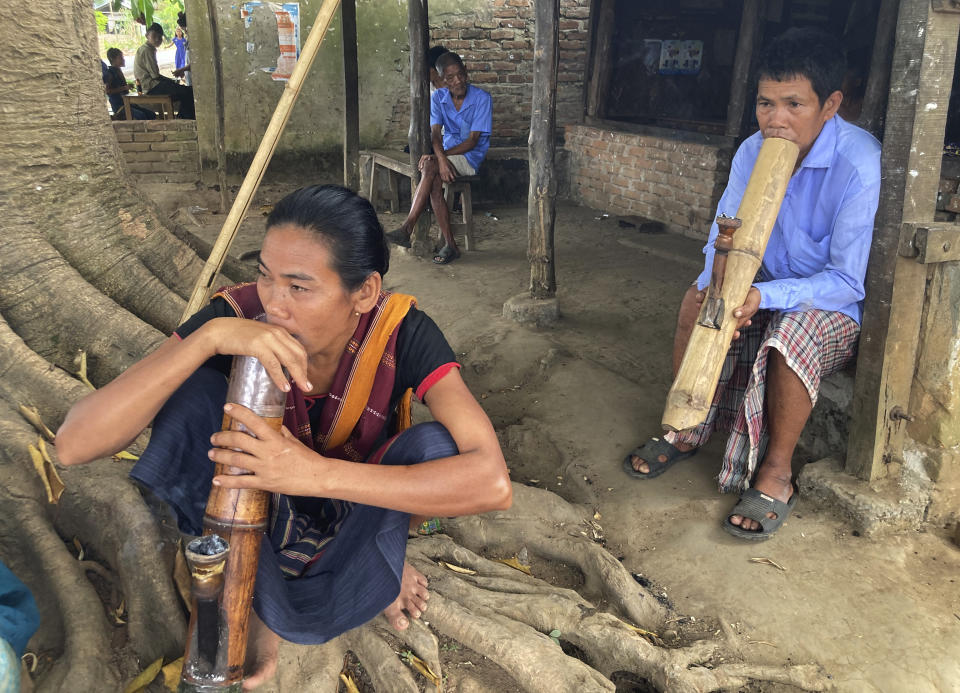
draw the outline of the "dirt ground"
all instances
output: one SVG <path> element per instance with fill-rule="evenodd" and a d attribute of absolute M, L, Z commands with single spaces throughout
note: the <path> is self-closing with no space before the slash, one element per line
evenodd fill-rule
<path fill-rule="evenodd" d="M 417 296 L 421 307 L 439 323 L 461 360 L 465 379 L 496 425 L 514 481 L 549 489 L 598 513 L 608 547 L 641 582 L 648 579 L 681 616 L 739 633 L 744 658 L 765 663 L 820 663 L 834 679 L 838 691 L 901 693 L 960 692 L 960 549 L 933 529 L 880 539 L 857 537 L 826 511 L 805 506 L 803 498 L 776 538 L 757 546 L 741 542 L 723 532 L 720 523 L 737 499 L 717 493 L 715 481 L 723 441 L 718 437 L 693 458 L 653 481 L 629 479 L 620 468 L 624 453 L 647 436 L 658 434 L 663 400 L 670 383 L 670 351 L 676 307 L 686 287 L 700 269 L 700 242 L 674 235 L 641 233 L 591 209 L 562 203 L 556 229 L 561 323 L 552 329 L 525 328 L 500 317 L 503 301 L 527 288 L 526 207 L 492 207 L 476 209 L 478 249 L 444 268 L 401 251 L 394 253 L 385 285 Z M 281 191 L 264 189 L 230 254 L 235 256 L 258 247 L 263 221 L 255 207 Z M 224 217 L 199 211 L 187 226 L 199 236 L 214 238 Z M 387 230 L 399 226 L 399 215 L 380 215 Z M 750 561 L 755 557 L 770 558 L 784 569 Z"/>

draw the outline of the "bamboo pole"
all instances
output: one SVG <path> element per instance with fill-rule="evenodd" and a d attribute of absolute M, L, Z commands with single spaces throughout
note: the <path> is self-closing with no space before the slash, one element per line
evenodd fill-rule
<path fill-rule="evenodd" d="M 223 225 L 209 257 L 197 280 L 181 319 L 183 323 L 206 303 L 214 280 L 221 268 L 226 254 L 236 235 L 239 226 L 260 183 L 301 89 L 306 76 L 332 20 L 340 0 L 324 0 L 290 78 L 285 88 L 235 200 Z"/>
<path fill-rule="evenodd" d="M 664 430 L 677 431 L 692 428 L 705 420 L 713 399 L 726 355 L 729 349 L 737 321 L 731 313 L 743 303 L 760 265 L 798 156 L 797 144 L 778 138 L 766 138 L 763 144 L 737 212 L 737 217 L 742 220 L 742 226 L 734 235 L 733 246 L 728 254 L 721 296 L 726 307 L 719 330 L 695 324 L 678 372 L 667 398 L 662 423 Z"/>

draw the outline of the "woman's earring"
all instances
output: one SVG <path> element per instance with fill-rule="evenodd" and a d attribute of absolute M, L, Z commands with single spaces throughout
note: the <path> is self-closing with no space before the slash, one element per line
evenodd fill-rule
<path fill-rule="evenodd" d="M 359 317 L 362 314 L 358 311 L 355 311 L 355 316 Z"/>

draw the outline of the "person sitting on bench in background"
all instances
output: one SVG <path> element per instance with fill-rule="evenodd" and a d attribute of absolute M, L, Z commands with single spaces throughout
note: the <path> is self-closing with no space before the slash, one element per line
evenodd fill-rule
<path fill-rule="evenodd" d="M 130 89 L 122 69 L 125 64 L 125 57 L 120 49 L 113 47 L 107 50 L 107 58 L 110 66 L 103 72 L 103 79 L 105 86 L 105 92 L 108 98 L 114 116 L 130 119 L 143 120 L 156 118 L 156 114 L 152 111 L 131 104 L 131 114 L 123 113 L 124 106 L 122 97 L 130 91 Z"/>
<path fill-rule="evenodd" d="M 152 23 L 146 31 L 146 41 L 137 51 L 134 63 L 135 76 L 142 86 L 144 93 L 148 95 L 169 95 L 174 102 L 179 102 L 178 111 L 178 117 L 185 119 L 195 119 L 193 88 L 178 84 L 175 80 L 160 74 L 156 56 L 156 49 L 161 45 L 164 34 L 162 26 L 157 23 Z M 179 77 L 183 75 L 183 70 L 174 70 L 174 76 Z"/>
<path fill-rule="evenodd" d="M 442 55 L 450 51 L 441 45 L 435 45 L 428 48 L 426 59 L 428 67 L 428 75 L 430 86 L 431 99 L 437 90 L 445 86 L 443 79 L 436 67 L 437 61 Z"/>
<path fill-rule="evenodd" d="M 475 176 L 488 149 L 492 124 L 492 97 L 488 92 L 469 84 L 467 72 L 458 54 L 448 51 L 440 56 L 436 64 L 437 71 L 442 76 L 445 87 L 437 90 L 431 98 L 431 131 L 433 154 L 422 156 L 418 166 L 421 173 L 421 179 L 414 194 L 410 212 L 401 227 L 386 235 L 392 242 L 403 247 L 410 247 L 411 232 L 429 200 L 446 244 L 432 260 L 438 264 L 447 264 L 461 256 L 450 227 L 450 212 L 443 195 L 443 182 L 453 182 L 459 176 Z"/>

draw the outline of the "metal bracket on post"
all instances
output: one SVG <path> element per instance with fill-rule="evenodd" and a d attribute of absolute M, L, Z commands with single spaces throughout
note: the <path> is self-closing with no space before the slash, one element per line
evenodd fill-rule
<path fill-rule="evenodd" d="M 953 13 L 960 13 L 960 0 L 931 0 L 931 6 L 934 12 Z"/>
<path fill-rule="evenodd" d="M 960 224 L 941 224 L 906 222 L 901 226 L 901 238 L 899 252 L 901 256 L 915 259 L 918 263 L 927 264 L 955 261 L 960 261 Z"/>

